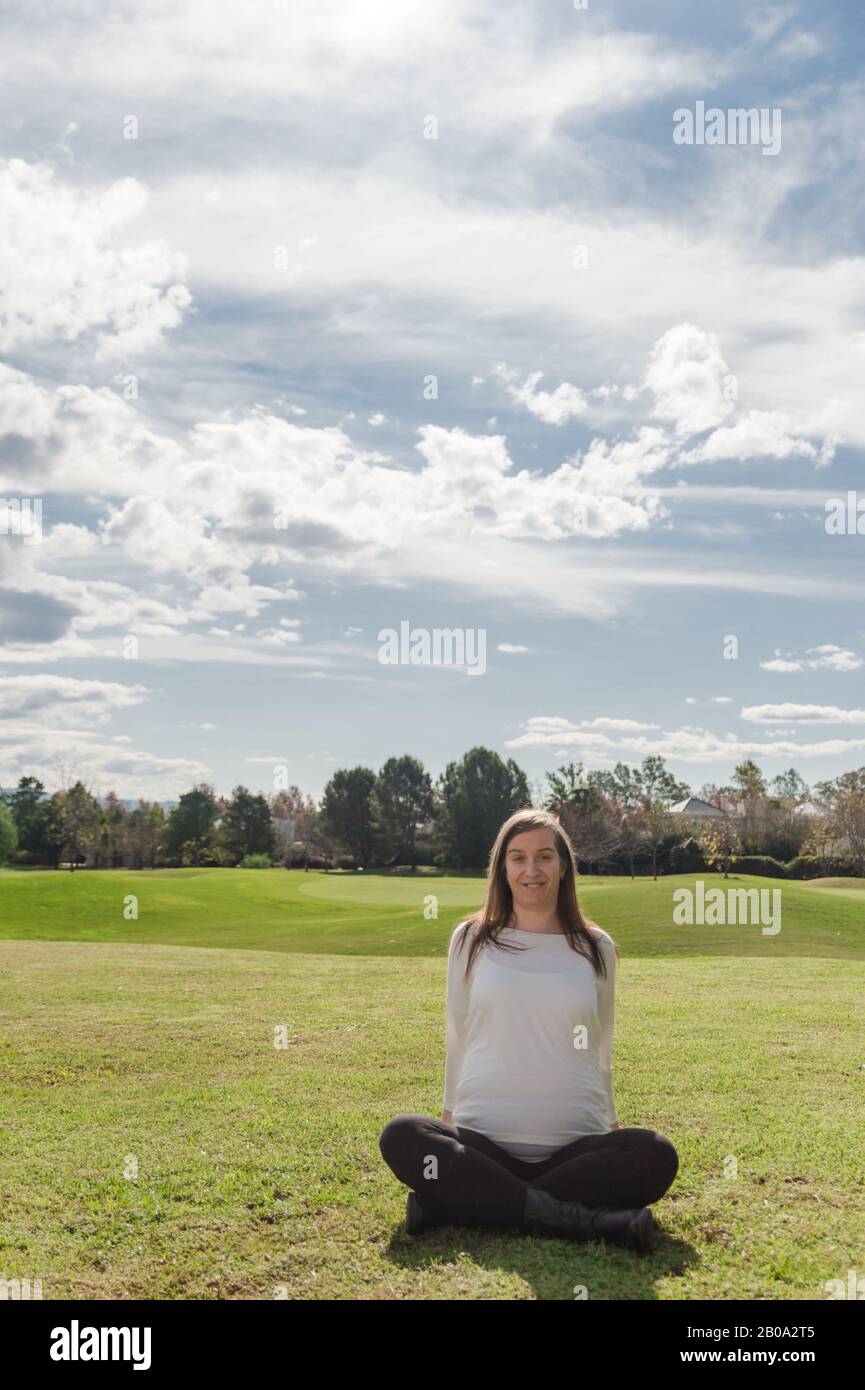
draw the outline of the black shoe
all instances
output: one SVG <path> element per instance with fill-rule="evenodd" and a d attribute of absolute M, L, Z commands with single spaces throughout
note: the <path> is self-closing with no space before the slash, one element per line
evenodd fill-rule
<path fill-rule="evenodd" d="M 406 1232 L 413 1235 L 438 1226 L 449 1224 L 447 1220 L 433 1213 L 429 1206 L 424 1206 L 420 1197 L 414 1191 L 410 1190 L 407 1195 L 406 1208 Z"/>
<path fill-rule="evenodd" d="M 523 1229 L 536 1233 L 578 1240 L 603 1239 L 641 1253 L 648 1253 L 655 1248 L 658 1231 L 653 1215 L 648 1207 L 630 1208 L 591 1207 L 574 1200 L 560 1200 L 544 1189 L 528 1186 L 523 1216 Z"/>

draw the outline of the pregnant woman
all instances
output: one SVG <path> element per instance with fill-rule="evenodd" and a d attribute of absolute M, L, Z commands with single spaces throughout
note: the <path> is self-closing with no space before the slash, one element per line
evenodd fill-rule
<path fill-rule="evenodd" d="M 574 849 L 554 816 L 545 810 L 519 810 L 502 825 L 490 856 L 485 907 L 457 927 L 450 940 L 447 975 L 445 1084 L 442 1121 L 423 1114 L 398 1115 L 385 1126 L 379 1141 L 382 1158 L 407 1187 L 407 1231 L 412 1234 L 443 1224 L 511 1228 L 579 1240 L 602 1238 L 643 1253 L 654 1248 L 658 1231 L 649 1207 L 667 1192 L 678 1170 L 678 1155 L 670 1140 L 650 1128 L 620 1128 L 612 1092 L 612 1049 L 617 948 L 608 934 L 584 918 L 577 903 Z"/>

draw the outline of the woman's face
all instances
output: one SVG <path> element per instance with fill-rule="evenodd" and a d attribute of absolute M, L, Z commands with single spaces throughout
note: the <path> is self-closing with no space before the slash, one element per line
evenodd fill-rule
<path fill-rule="evenodd" d="M 506 850 L 505 863 L 507 881 L 512 893 L 515 906 L 524 909 L 554 912 L 557 906 L 559 883 L 566 869 L 560 860 L 553 830 L 540 828 L 519 833 L 512 838 Z"/>

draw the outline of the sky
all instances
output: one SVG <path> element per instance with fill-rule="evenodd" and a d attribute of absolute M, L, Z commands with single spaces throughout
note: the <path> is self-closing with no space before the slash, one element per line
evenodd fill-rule
<path fill-rule="evenodd" d="M 6 5 L 0 138 L 0 786 L 36 774 L 51 790 L 79 776 L 99 795 L 172 799 L 197 782 L 271 792 L 286 779 L 317 798 L 334 770 L 412 753 L 435 775 L 479 743 L 517 761 L 533 783 L 564 762 L 600 769 L 658 754 L 691 787 L 728 782 L 738 761 L 753 757 L 770 777 L 794 765 L 809 784 L 865 764 L 865 476 L 865 261 L 861 135 L 865 119 L 861 14 L 858 4 L 788 5 L 437 0 L 271 0 L 242 5 L 196 1 L 103 4 Z M 461 632 L 482 662 L 384 662 L 383 633 Z M 727 114 L 741 108 L 764 114 L 748 128 Z"/>

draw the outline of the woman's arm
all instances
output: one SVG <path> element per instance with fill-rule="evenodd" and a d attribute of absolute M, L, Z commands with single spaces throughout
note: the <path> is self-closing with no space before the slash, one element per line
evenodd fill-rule
<path fill-rule="evenodd" d="M 607 977 L 597 976 L 598 1012 L 600 1027 L 599 1064 L 606 1091 L 608 1107 L 608 1121 L 610 1130 L 620 1129 L 620 1124 L 613 1095 L 612 1076 L 612 1061 L 617 957 L 614 944 L 609 937 L 601 937 L 598 943 L 603 953 L 607 966 Z"/>
<path fill-rule="evenodd" d="M 445 1072 L 442 1117 L 445 1122 L 451 1124 L 458 1083 L 463 1060 L 469 1000 L 469 993 L 464 974 L 467 957 L 467 945 L 458 954 L 457 945 L 464 924 L 460 924 L 452 935 L 449 948 L 446 995 L 446 1047 Z"/>

